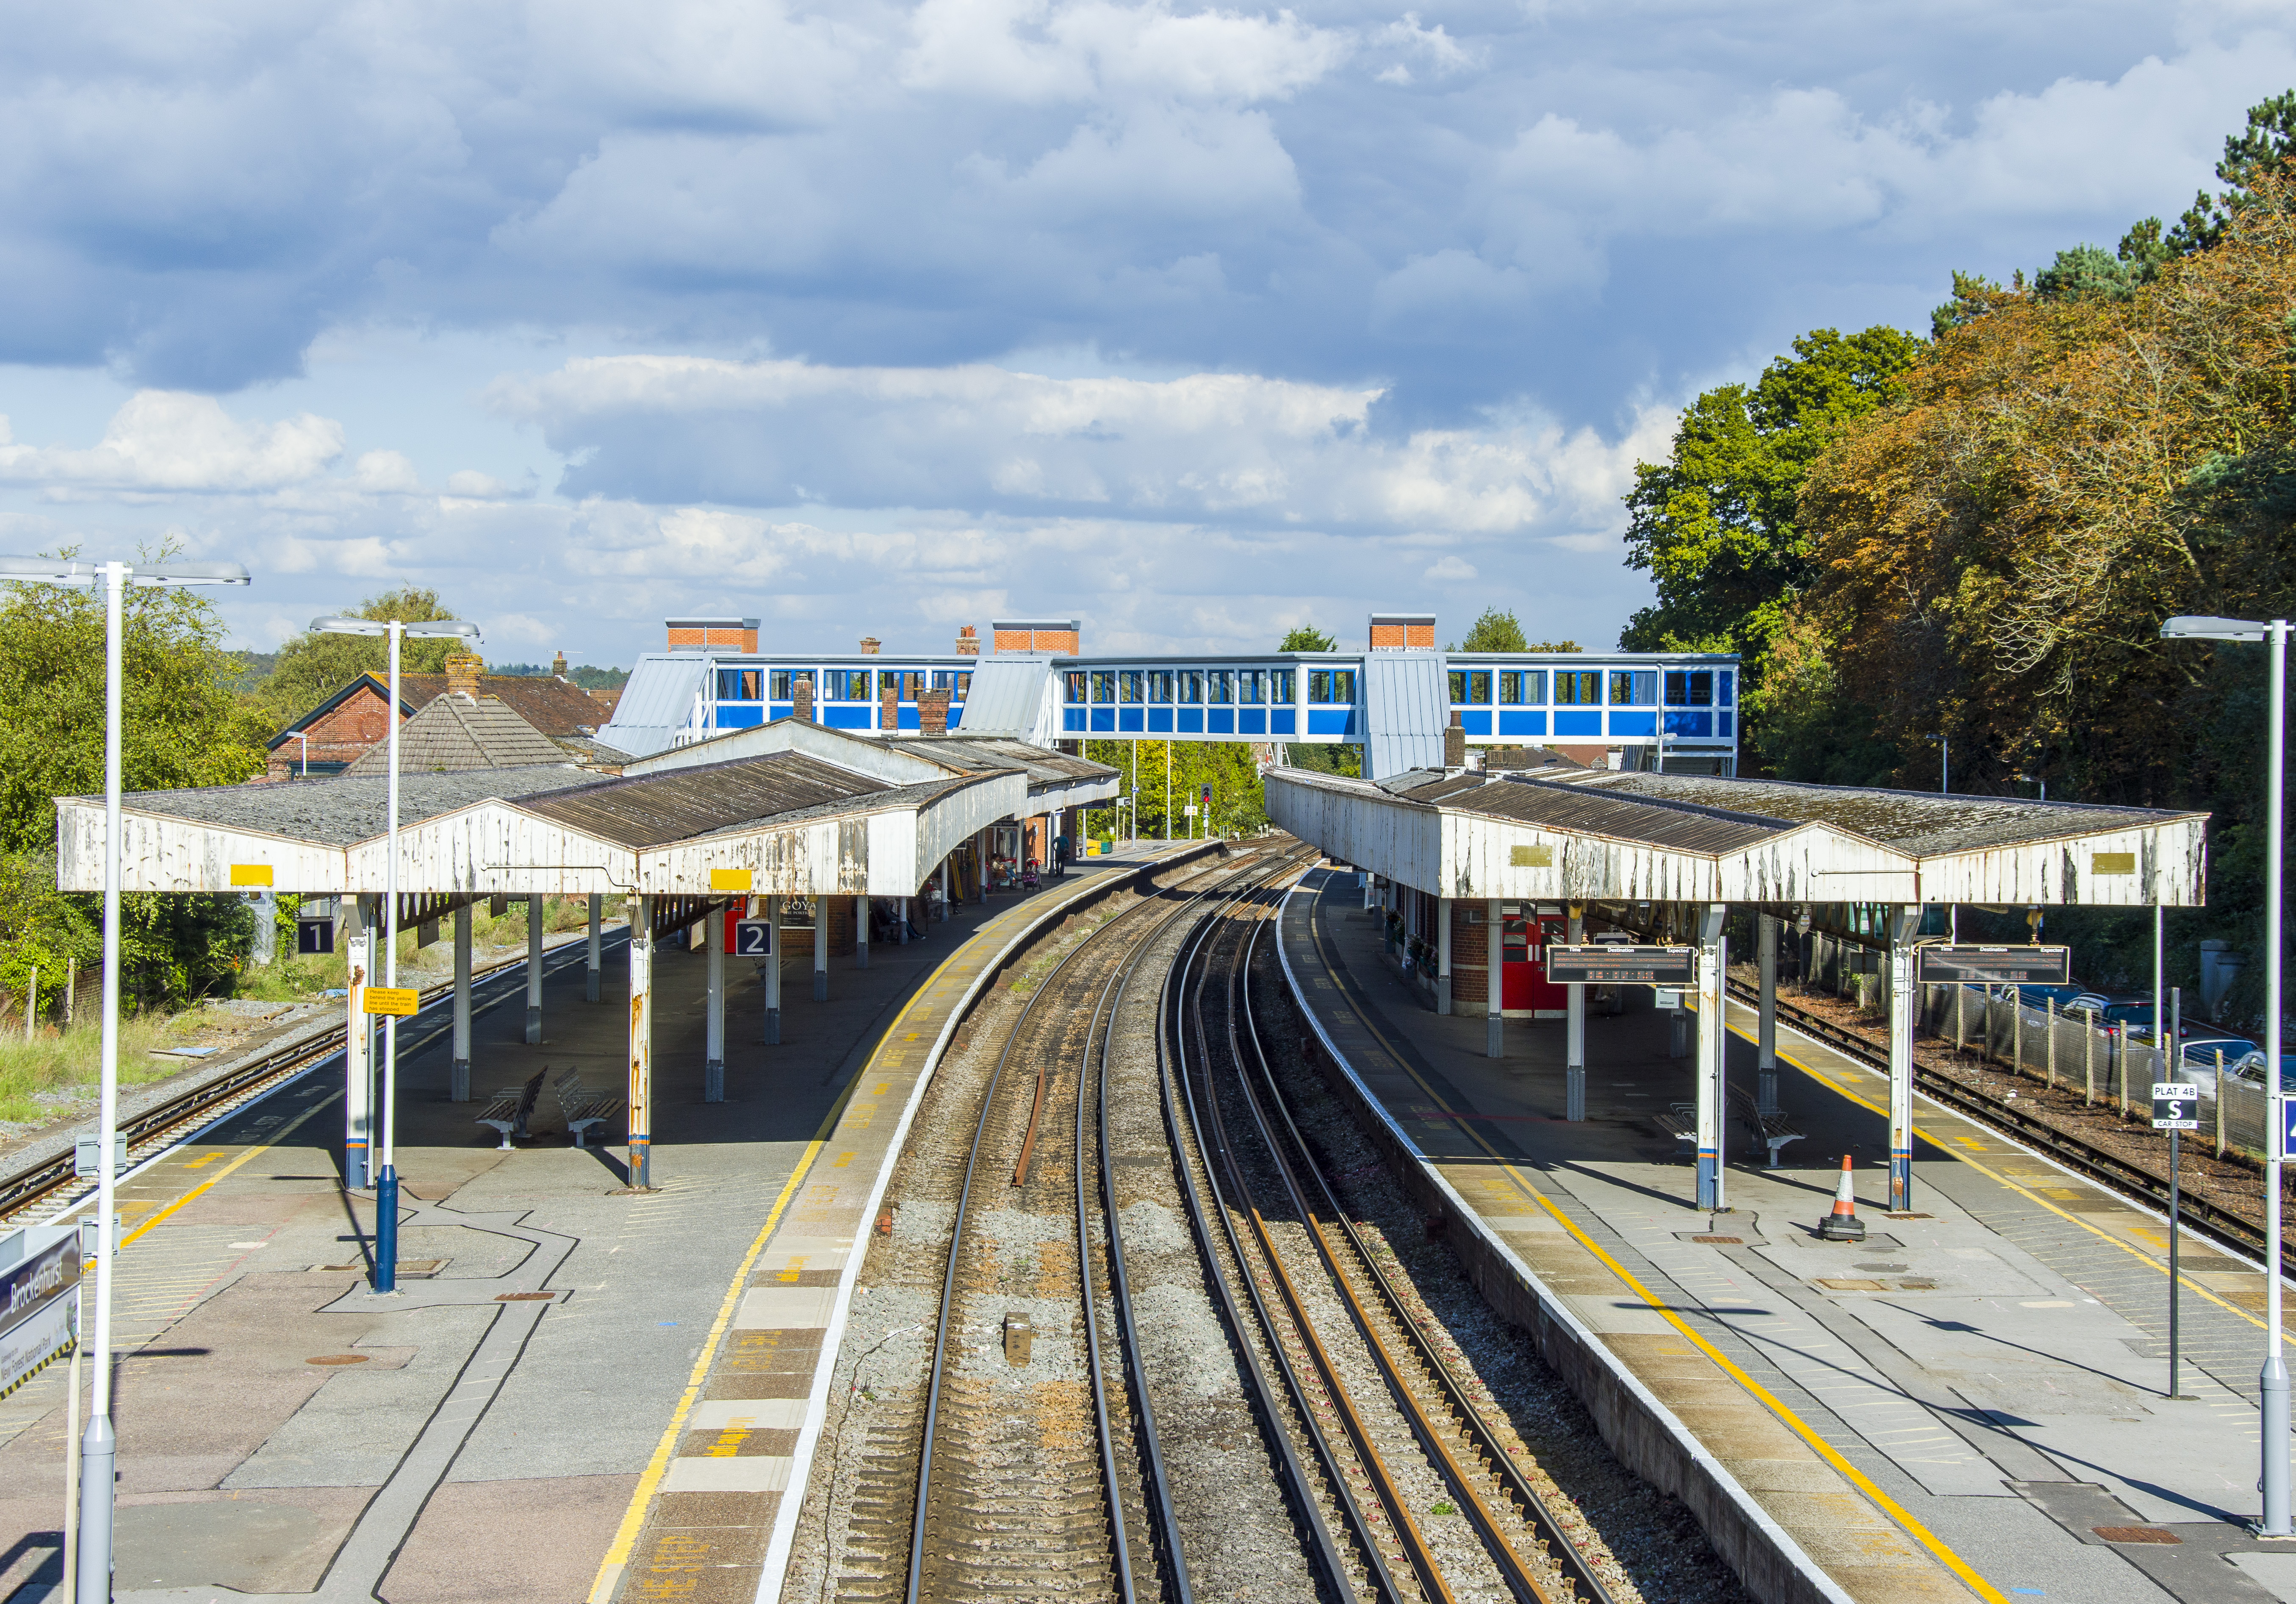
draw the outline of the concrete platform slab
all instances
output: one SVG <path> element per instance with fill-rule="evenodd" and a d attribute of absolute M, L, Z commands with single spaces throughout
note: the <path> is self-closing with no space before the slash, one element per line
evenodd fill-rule
<path fill-rule="evenodd" d="M 1669 1057 L 1667 1024 L 1634 994 L 1625 1016 L 1588 1020 L 1588 1120 L 1563 1122 L 1562 1025 L 1508 1021 L 1503 1059 L 1484 1057 L 1485 1022 L 1434 1016 L 1389 953 L 1351 879 L 1312 874 L 1286 907 L 1283 947 L 1298 993 L 1429 1189 L 1480 1223 L 1458 1247 L 1482 1265 L 1486 1292 L 1541 1331 L 1551 1355 L 1587 1355 L 1582 1392 L 1609 1390 L 1596 1411 L 1628 1462 L 1681 1468 L 1707 1454 L 1722 1472 L 1701 1516 L 1747 1533 L 1767 1521 L 1822 1574 L 1816 1582 L 1861 1600 L 1922 1596 L 2088 1600 L 2257 1599 L 2277 1554 L 2244 1533 L 2256 1497 L 2255 1372 L 2261 1357 L 2261 1273 L 2215 1253 L 2185 1283 L 2185 1402 L 2163 1398 L 2168 1287 L 2163 1222 L 1986 1130 L 1924 1103 L 1916 1109 L 1915 1217 L 1882 1218 L 1887 1082 L 1866 1068 L 1781 1028 L 1781 1100 L 1808 1135 L 1782 1168 L 1732 1164 L 1727 1213 L 1696 1210 L 1693 1171 L 1649 1121 L 1667 1101 L 1691 1097 L 1690 1060 Z M 2133 1525 L 2172 1528 L 2200 1562 L 2169 1562 L 2073 1529 L 2036 1504 L 2032 1488 L 2091 1487 Z M 1844 1152 L 1853 1156 L 1868 1238 L 1850 1246 L 1817 1239 Z M 1729 1074 L 1751 1084 L 1751 1015 L 1732 1006 Z M 1688 1458 L 1660 1440 L 1675 1427 L 1696 1439 Z"/>

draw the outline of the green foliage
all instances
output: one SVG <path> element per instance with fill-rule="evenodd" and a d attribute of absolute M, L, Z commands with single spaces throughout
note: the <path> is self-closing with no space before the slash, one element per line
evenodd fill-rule
<path fill-rule="evenodd" d="M 1283 747 L 1284 761 L 1288 766 L 1350 777 L 1362 777 L 1362 747 L 1351 744 L 1290 744 Z"/>
<path fill-rule="evenodd" d="M 1821 328 L 1794 341 L 1792 356 L 1776 358 L 1752 386 L 1731 383 L 1701 395 L 1683 415 L 1668 462 L 1637 465 L 1627 539 L 1628 564 L 1652 573 L 1659 600 L 1634 616 L 1620 638 L 1625 650 L 1734 650 L 1756 658 L 1781 627 L 1783 610 L 1813 577 L 1809 547 L 1799 526 L 1796 503 L 1807 469 L 1844 427 L 1901 394 L 1900 378 L 1925 349 L 1917 337 L 1878 325 L 1851 337 Z"/>
<path fill-rule="evenodd" d="M 86 969 L 101 961 L 100 903 L 94 899 L 68 895 L 57 891 L 53 852 L 12 851 L 0 856 L 0 983 L 12 997 L 22 999 L 36 968 L 44 997 L 59 994 L 72 964 Z M 44 1006 L 44 1015 L 55 1010 Z"/>
<path fill-rule="evenodd" d="M 2234 215 L 2258 202 L 2258 177 L 2276 171 L 2296 156 L 2296 89 L 2270 97 L 2248 110 L 2244 129 L 2225 139 L 2223 156 L 2215 166 L 2215 177 L 2230 187 L 2214 197 L 2202 190 L 2169 235 L 2167 245 L 2170 253 L 2183 255 L 2213 248 L 2222 242 Z"/>
<path fill-rule="evenodd" d="M 1329 652 L 1336 649 L 1336 641 L 1333 637 L 1317 629 L 1311 625 L 1300 625 L 1291 629 L 1277 648 L 1278 652 Z"/>
<path fill-rule="evenodd" d="M 1211 826 L 1213 834 L 1231 835 L 1250 835 L 1267 824 L 1260 773 L 1250 744 L 1242 742 L 1089 741 L 1085 753 L 1090 760 L 1115 767 L 1124 774 L 1123 790 L 1137 790 L 1138 830 L 1142 838 L 1162 838 L 1168 819 L 1172 839 L 1185 838 L 1196 826 L 1182 810 L 1193 802 L 1201 805 L 1201 792 L 1207 784 L 1212 787 Z M 1169 782 L 1169 814 L 1167 810 L 1167 778 Z"/>
<path fill-rule="evenodd" d="M 1531 649 L 1515 615 L 1512 611 L 1493 607 L 1486 610 L 1477 620 L 1460 646 L 1445 648 L 1469 653 L 1526 652 Z"/>
<path fill-rule="evenodd" d="M 571 683 L 586 690 L 619 688 L 627 683 L 630 671 L 617 668 L 581 665 L 570 670 L 567 677 Z"/>
<path fill-rule="evenodd" d="M 386 673 L 389 648 L 384 637 L 306 632 L 287 641 L 275 654 L 275 665 L 253 695 L 253 701 L 269 725 L 266 735 L 298 719 L 365 672 Z M 398 618 L 408 622 L 455 618 L 434 589 L 408 586 L 370 597 L 344 615 L 372 620 Z M 442 673 L 447 657 L 463 648 L 461 642 L 445 639 L 407 639 L 401 644 L 402 673 Z"/>
<path fill-rule="evenodd" d="M 0 588 L 0 851 L 47 851 L 54 843 L 53 797 L 102 791 L 106 695 L 104 598 L 101 590 L 12 584 Z M 223 627 L 209 603 L 195 589 L 130 588 L 124 601 L 122 766 L 126 790 L 236 784 L 264 767 L 262 721 L 242 711 L 228 688 L 237 666 L 220 645 Z"/>

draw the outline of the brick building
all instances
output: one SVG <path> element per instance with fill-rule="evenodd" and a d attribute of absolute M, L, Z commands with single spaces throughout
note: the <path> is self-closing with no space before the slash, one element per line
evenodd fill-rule
<path fill-rule="evenodd" d="M 399 718 L 405 721 L 445 693 L 494 699 L 568 752 L 568 760 L 601 767 L 618 767 L 619 756 L 599 744 L 596 734 L 614 715 L 611 703 L 556 676 L 488 675 L 476 655 L 449 657 L 446 674 L 401 674 Z M 345 687 L 270 739 L 266 780 L 337 775 L 389 735 L 390 724 L 386 676 L 370 671 Z"/>

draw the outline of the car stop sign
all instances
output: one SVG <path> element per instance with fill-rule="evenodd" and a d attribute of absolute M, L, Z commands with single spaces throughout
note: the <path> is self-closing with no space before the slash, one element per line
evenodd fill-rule
<path fill-rule="evenodd" d="M 2199 1087 L 2194 1082 L 2152 1082 L 2152 1126 L 2156 1130 L 2198 1131 Z"/>

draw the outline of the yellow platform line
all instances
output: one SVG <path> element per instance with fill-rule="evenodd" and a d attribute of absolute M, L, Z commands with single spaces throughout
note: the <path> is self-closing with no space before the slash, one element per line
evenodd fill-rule
<path fill-rule="evenodd" d="M 2064 1210 L 1964 1151 L 1955 1151 L 1916 1124 L 1912 1129 L 1915 1139 L 1927 1141 L 1956 1161 L 1968 1165 L 2044 1210 L 2070 1222 L 2167 1276 L 2168 1263 L 2140 1247 L 2099 1228 L 2073 1212 Z M 1886 1121 L 1889 1114 L 1885 1106 L 1868 1099 L 1829 1074 L 1782 1050 L 1776 1054 L 1780 1059 L 1850 1101 L 1882 1116 Z M 2262 1330 L 2268 1329 L 2267 1322 L 2182 1274 L 2177 1278 L 2180 1286 Z M 1727 1027 L 1744 1041 L 1754 1041 L 1757 1038 L 1743 1027 L 1734 1024 Z M 2284 1344 L 2296 1346 L 2296 1333 L 2284 1334 Z M 1986 1133 L 2005 1140 L 2015 1140 L 2013 1137 L 1989 1131 Z M 2086 1183 L 2086 1178 L 2072 1177 Z M 1956 1113 L 1952 1117 L 1966 1118 Z M 1844 1057 L 1845 1063 L 1856 1063 Z"/>
<path fill-rule="evenodd" d="M 2010 1604 L 2007 1599 L 1955 1551 L 1816 1433 L 1791 1409 L 1681 1319 L 1665 1300 L 1657 1296 L 1598 1245 L 1479 1133 L 1468 1127 L 1464 1131 L 1496 1162 L 1500 1172 L 1674 1328 L 1850 1483 L 1895 1524 L 1988 1604 Z M 1395 1064 L 1447 1115 L 1456 1112 L 1424 1081 L 1356 999 L 1351 981 L 1331 964 L 1313 905 L 1308 923 L 1327 974 L 1361 1024 L 1389 1053 Z"/>

